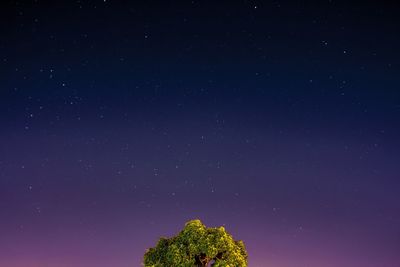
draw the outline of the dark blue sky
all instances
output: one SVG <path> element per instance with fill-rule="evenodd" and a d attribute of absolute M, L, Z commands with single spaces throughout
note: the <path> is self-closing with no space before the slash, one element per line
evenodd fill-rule
<path fill-rule="evenodd" d="M 188 219 L 199 218 L 208 226 L 224 225 L 235 237 L 244 241 L 249 253 L 249 267 L 274 267 L 399 267 L 400 226 L 400 141 L 399 22 L 397 5 L 384 2 L 355 3 L 334 1 L 298 3 L 275 1 L 234 1 L 217 3 L 202 1 L 134 3 L 108 0 L 47 3 L 40 1 L 1 3 L 0 85 L 0 267 L 77 267 L 140 266 L 145 249 L 154 245 L 160 236 L 175 234 Z"/>

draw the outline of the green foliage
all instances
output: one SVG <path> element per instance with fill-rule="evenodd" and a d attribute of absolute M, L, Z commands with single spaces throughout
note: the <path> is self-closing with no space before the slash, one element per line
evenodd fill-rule
<path fill-rule="evenodd" d="M 226 232 L 224 227 L 214 228 L 208 228 L 199 220 L 193 220 L 186 223 L 185 227 L 177 236 L 170 238 L 160 238 L 156 246 L 147 250 L 144 256 L 144 267 L 192 267 L 196 266 L 201 267 L 209 266 L 210 262 L 212 267 L 246 267 L 248 256 L 243 242 L 234 240 L 232 236 Z"/>

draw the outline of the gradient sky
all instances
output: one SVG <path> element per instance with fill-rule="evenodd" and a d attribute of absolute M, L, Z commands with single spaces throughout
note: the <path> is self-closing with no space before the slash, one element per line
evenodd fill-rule
<path fill-rule="evenodd" d="M 400 48 L 398 6 L 381 1 L 357 3 L 326 1 L 291 4 L 279 1 L 144 1 L 140 4 L 129 1 L 71 1 L 48 3 L 39 0 L 2 3 L 0 12 L 0 267 L 139 267 L 146 248 L 153 246 L 159 237 L 175 235 L 189 219 L 199 218 L 208 226 L 224 225 L 233 236 L 244 241 L 249 252 L 249 267 L 400 267 Z"/>

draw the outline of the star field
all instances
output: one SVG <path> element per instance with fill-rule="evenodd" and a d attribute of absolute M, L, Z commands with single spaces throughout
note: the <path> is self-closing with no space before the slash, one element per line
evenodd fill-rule
<path fill-rule="evenodd" d="M 354 3 L 335 1 L 301 3 L 253 1 L 208 2 L 204 1 L 150 2 L 138 3 L 119 1 L 71 1 L 48 3 L 38 0 L 1 3 L 0 83 L 0 267 L 79 267 L 140 266 L 146 248 L 153 246 L 159 237 L 173 235 L 190 219 L 199 218 L 208 226 L 224 225 L 235 238 L 243 240 L 249 253 L 249 267 L 400 267 L 400 189 L 399 176 L 400 120 L 398 7 L 394 4 L 379 2 Z"/>

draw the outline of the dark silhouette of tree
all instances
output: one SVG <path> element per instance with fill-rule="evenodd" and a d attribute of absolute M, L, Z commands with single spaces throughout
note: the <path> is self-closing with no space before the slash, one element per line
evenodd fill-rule
<path fill-rule="evenodd" d="M 144 256 L 144 267 L 205 267 L 209 266 L 218 267 L 246 267 L 248 255 L 243 242 L 234 240 L 230 234 L 226 232 L 224 227 L 214 228 L 208 228 L 199 220 L 188 221 L 183 230 L 176 236 L 169 238 L 160 238 L 156 246 L 147 250 Z"/>

